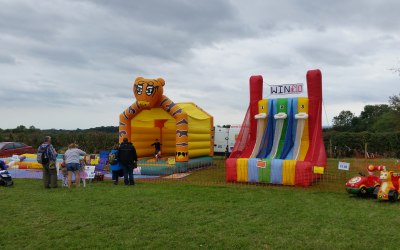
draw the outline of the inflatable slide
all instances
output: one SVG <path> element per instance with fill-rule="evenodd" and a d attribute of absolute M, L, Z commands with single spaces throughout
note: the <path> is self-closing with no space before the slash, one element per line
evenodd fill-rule
<path fill-rule="evenodd" d="M 321 117 L 322 109 L 322 78 L 320 70 L 311 70 L 306 73 L 308 97 L 262 99 L 263 87 L 263 76 L 251 76 L 250 81 L 250 104 L 234 147 L 230 156 L 226 162 L 226 181 L 243 182 L 266 183 L 288 185 L 309 186 L 318 175 L 314 173 L 314 168 L 320 169 L 326 167 L 326 155 L 323 142 Z"/>

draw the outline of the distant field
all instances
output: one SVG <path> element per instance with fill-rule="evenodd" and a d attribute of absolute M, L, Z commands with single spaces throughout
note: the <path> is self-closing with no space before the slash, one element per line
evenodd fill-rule
<path fill-rule="evenodd" d="M 2 211 L 2 236 L 0 242 L 0 249 L 75 249 L 79 248 L 108 249 L 245 249 L 398 249 L 397 237 L 399 220 L 397 216 L 400 208 L 400 202 L 392 204 L 371 199 L 363 199 L 347 195 L 333 170 L 331 180 L 322 181 L 309 188 L 246 185 L 242 184 L 224 184 L 224 166 L 195 171 L 188 177 L 182 180 L 167 181 L 163 180 L 139 181 L 135 187 L 112 185 L 110 181 L 89 184 L 86 188 L 68 190 L 64 189 L 48 190 L 42 189 L 40 180 L 16 179 L 14 188 L 0 188 L 0 211 Z"/>

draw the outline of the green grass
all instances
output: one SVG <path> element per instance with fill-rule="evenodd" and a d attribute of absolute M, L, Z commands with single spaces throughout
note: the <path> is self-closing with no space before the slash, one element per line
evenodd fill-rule
<path fill-rule="evenodd" d="M 302 188 L 267 186 L 259 187 L 252 185 L 198 185 L 199 181 L 205 179 L 212 170 L 196 171 L 184 181 L 141 181 L 135 186 L 114 186 L 108 181 L 90 184 L 85 188 L 68 190 L 60 188 L 53 190 L 43 190 L 40 180 L 15 180 L 15 188 L 0 188 L 0 211 L 2 211 L 0 249 L 75 249 L 79 248 L 102 249 L 279 249 L 398 249 L 397 237 L 400 220 L 398 216 L 400 203 L 389 203 L 349 196 L 344 192 L 323 191 L 319 188 Z"/>

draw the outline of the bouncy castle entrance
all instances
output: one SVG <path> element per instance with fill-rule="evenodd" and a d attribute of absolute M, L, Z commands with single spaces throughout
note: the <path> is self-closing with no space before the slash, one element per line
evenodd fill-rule
<path fill-rule="evenodd" d="M 163 157 L 169 156 L 174 157 L 175 155 L 175 145 L 176 123 L 174 118 L 161 108 L 155 108 L 151 110 L 144 110 L 141 112 L 131 120 L 131 127 L 133 128 L 131 134 L 131 140 L 134 144 L 138 155 L 138 157 L 154 157 L 154 148 L 150 145 L 157 139 L 162 143 L 161 150 Z"/>

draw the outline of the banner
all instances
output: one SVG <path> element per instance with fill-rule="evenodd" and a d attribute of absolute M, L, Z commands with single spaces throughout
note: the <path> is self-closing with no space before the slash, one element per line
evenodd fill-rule
<path fill-rule="evenodd" d="M 271 95 L 279 95 L 294 94 L 298 94 L 303 92 L 303 84 L 301 83 L 298 83 L 294 84 L 290 84 L 274 85 L 270 85 L 270 89 Z"/>

